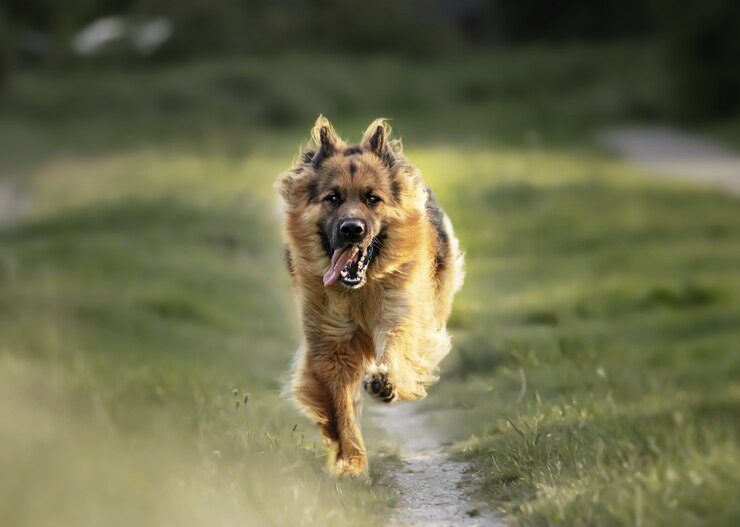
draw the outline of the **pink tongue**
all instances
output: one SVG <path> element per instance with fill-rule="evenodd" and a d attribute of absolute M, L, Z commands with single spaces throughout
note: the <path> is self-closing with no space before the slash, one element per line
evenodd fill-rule
<path fill-rule="evenodd" d="M 355 256 L 358 250 L 357 246 L 351 246 L 341 250 L 335 250 L 332 256 L 330 267 L 323 278 L 323 283 L 325 287 L 332 285 L 337 282 L 341 272 L 349 261 Z"/>

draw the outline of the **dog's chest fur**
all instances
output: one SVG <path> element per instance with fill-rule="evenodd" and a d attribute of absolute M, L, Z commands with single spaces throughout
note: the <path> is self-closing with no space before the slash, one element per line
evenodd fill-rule
<path fill-rule="evenodd" d="M 348 328 L 354 331 L 361 331 L 371 336 L 381 319 L 386 297 L 384 286 L 377 283 L 369 283 L 361 289 L 350 291 L 336 290 L 327 292 L 327 310 L 337 322 L 347 324 Z"/>

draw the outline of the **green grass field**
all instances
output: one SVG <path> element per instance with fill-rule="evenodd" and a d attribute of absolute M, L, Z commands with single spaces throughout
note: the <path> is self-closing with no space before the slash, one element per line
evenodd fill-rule
<path fill-rule="evenodd" d="M 299 336 L 280 243 L 278 201 L 270 186 L 278 172 L 287 168 L 318 113 L 329 116 L 341 133 L 356 138 L 372 118 L 386 114 L 452 218 L 467 254 L 468 274 L 450 323 L 456 346 L 425 406 L 458 409 L 444 413 L 456 454 L 472 463 L 471 491 L 522 525 L 732 525 L 740 522 L 740 450 L 740 208 L 736 199 L 693 187 L 651 180 L 597 150 L 589 139 L 600 126 L 654 116 L 662 94 L 650 50 L 618 46 L 599 49 L 533 49 L 423 62 L 386 58 L 285 58 L 225 60 L 152 69 L 21 73 L 12 78 L 0 110 L 0 176 L 14 179 L 32 203 L 26 219 L 0 232 L 0 468 L 0 522 L 4 525 L 371 525 L 381 523 L 397 498 L 387 482 L 389 452 L 371 446 L 372 483 L 334 480 L 322 472 L 325 456 L 315 430 L 278 394 Z"/>

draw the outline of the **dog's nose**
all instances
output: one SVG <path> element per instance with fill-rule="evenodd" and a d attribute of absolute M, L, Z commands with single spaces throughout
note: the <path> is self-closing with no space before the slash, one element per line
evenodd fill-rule
<path fill-rule="evenodd" d="M 353 241 L 358 241 L 362 239 L 366 230 L 365 221 L 358 219 L 353 218 L 344 220 L 340 224 L 340 234 L 343 239 Z"/>

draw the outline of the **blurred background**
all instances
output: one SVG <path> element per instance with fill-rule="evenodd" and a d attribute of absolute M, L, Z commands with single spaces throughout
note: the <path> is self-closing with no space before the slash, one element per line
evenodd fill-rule
<path fill-rule="evenodd" d="M 723 118 L 738 110 L 737 32 L 738 14 L 733 1 L 711 0 L 699 6 L 687 1 L 618 2 L 609 0 L 594 2 L 571 0 L 557 2 L 488 0 L 417 0 L 401 3 L 382 0 L 370 6 L 359 2 L 283 0 L 273 1 L 216 0 L 212 2 L 151 0 L 105 2 L 78 0 L 61 5 L 55 2 L 6 0 L 1 10 L 3 77 L 6 83 L 14 71 L 34 66 L 52 68 L 60 74 L 82 68 L 154 69 L 189 61 L 240 56 L 269 57 L 299 53 L 314 56 L 327 53 L 345 56 L 392 56 L 423 61 L 484 51 L 505 50 L 537 44 L 543 47 L 630 42 L 634 60 L 656 51 L 661 56 L 650 67 L 659 69 L 664 92 L 652 99 L 645 78 L 633 78 L 635 93 L 623 93 L 625 108 L 640 116 L 665 116 L 695 120 Z M 485 97 L 485 88 L 468 87 L 470 99 Z M 581 79 L 571 78 L 571 82 L 590 80 L 584 71 Z M 282 120 L 275 114 L 273 125 Z"/>
<path fill-rule="evenodd" d="M 732 525 L 740 522 L 740 454 L 737 443 L 740 395 L 740 4 L 729 0 L 562 0 L 374 0 L 180 0 L 4 0 L 0 5 L 0 473 L 0 523 L 7 525 L 382 525 L 399 499 L 390 476 L 399 467 L 395 446 L 367 422 L 372 482 L 333 481 L 322 470 L 326 457 L 314 429 L 279 395 L 299 334 L 282 254 L 279 204 L 271 186 L 278 172 L 289 168 L 318 114 L 325 114 L 351 142 L 378 116 L 386 116 L 450 215 L 467 253 L 468 275 L 450 322 L 455 348 L 423 409 L 452 408 L 438 424 L 454 450 L 482 476 L 467 490 L 516 525 Z"/>

